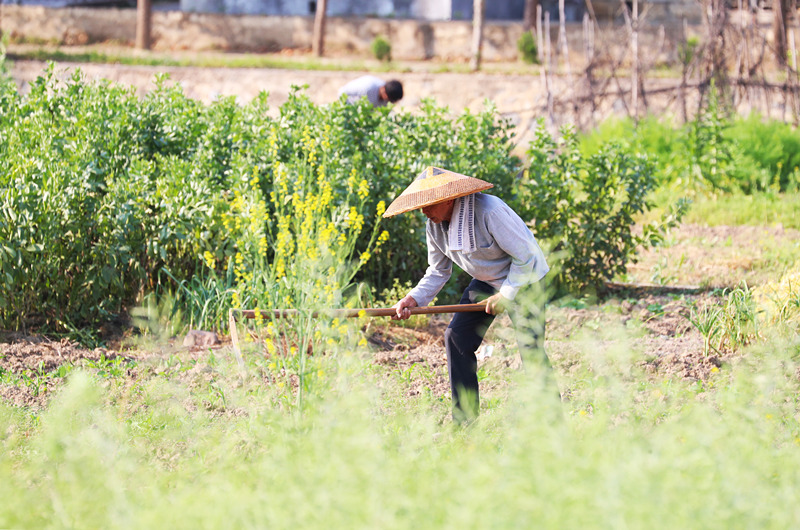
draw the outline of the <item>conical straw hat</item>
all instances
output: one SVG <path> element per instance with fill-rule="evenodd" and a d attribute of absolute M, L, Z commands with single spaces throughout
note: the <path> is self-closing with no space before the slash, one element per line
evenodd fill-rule
<path fill-rule="evenodd" d="M 436 167 L 428 167 L 391 203 L 382 217 L 390 217 L 438 203 L 479 192 L 494 187 L 489 182 Z"/>

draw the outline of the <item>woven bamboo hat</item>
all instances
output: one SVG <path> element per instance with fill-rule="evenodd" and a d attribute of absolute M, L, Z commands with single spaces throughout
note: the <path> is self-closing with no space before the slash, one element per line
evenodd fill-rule
<path fill-rule="evenodd" d="M 482 191 L 493 187 L 493 184 L 483 180 L 435 167 L 428 167 L 391 203 L 383 215 L 386 218 L 435 204 Z"/>

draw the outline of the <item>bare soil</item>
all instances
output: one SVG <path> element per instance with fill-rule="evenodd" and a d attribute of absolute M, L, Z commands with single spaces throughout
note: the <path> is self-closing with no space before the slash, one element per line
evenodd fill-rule
<path fill-rule="evenodd" d="M 548 308 L 546 350 L 560 377 L 562 392 L 569 397 L 571 382 L 583 371 L 592 371 L 597 358 L 623 352 L 632 370 L 637 370 L 651 378 L 676 378 L 701 381 L 708 380 L 736 355 L 732 351 L 704 352 L 703 338 L 688 319 L 692 307 L 718 302 L 723 292 L 708 289 L 691 292 L 661 292 L 656 288 L 619 290 L 605 299 L 589 303 L 555 303 Z M 174 339 L 172 344 L 137 350 L 117 347 L 87 349 L 66 340 L 54 341 L 44 337 L 6 334 L 0 337 L 0 398 L 15 405 L 36 408 L 42 407 L 61 382 L 62 366 L 70 368 L 81 366 L 98 370 L 116 361 L 121 376 L 132 380 L 159 371 L 153 364 L 170 356 L 194 367 L 186 372 L 187 381 L 208 371 L 207 359 L 212 353 L 218 357 L 232 356 L 229 340 L 208 348 L 181 347 L 181 338 Z M 674 232 L 668 245 L 642 253 L 639 263 L 631 268 L 631 276 L 645 282 L 666 269 L 659 264 L 682 262 L 672 273 L 670 284 L 711 283 L 722 287 L 745 281 L 752 286 L 765 281 L 764 264 L 754 267 L 769 254 L 764 246 L 798 244 L 798 233 L 778 228 L 730 227 L 707 227 L 687 224 Z M 409 398 L 426 392 L 443 398 L 450 395 L 443 335 L 449 320 L 444 316 L 435 316 L 415 329 L 398 326 L 388 321 L 377 322 L 367 333 L 376 369 L 387 378 L 399 377 Z M 478 353 L 482 395 L 491 395 L 508 384 L 506 375 L 521 367 L 509 318 L 502 316 L 495 321 Z"/>

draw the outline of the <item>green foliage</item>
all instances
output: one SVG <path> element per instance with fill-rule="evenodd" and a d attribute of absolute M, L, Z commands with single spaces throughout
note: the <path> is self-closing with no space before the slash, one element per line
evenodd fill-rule
<path fill-rule="evenodd" d="M 418 116 L 373 108 L 366 103 L 317 106 L 296 89 L 274 119 L 270 117 L 265 93 L 244 106 L 224 97 L 207 106 L 185 96 L 179 87 L 168 87 L 165 77 L 156 79 L 156 90 L 141 97 L 114 84 L 86 82 L 78 71 L 65 83 L 56 82 L 53 65 L 31 85 L 29 96 L 19 95 L 13 82 L 0 85 L 0 186 L 4 191 L 0 204 L 0 326 L 44 325 L 53 330 L 72 330 L 119 316 L 146 293 L 172 296 L 197 325 L 218 326 L 230 305 L 284 305 L 287 291 L 278 298 L 273 284 L 290 272 L 303 277 L 299 259 L 308 257 L 312 246 L 298 250 L 297 242 L 314 243 L 328 227 L 321 219 L 333 222 L 337 237 L 347 227 L 341 254 L 337 254 L 335 289 L 345 289 L 350 280 L 365 281 L 377 288 L 418 277 L 425 270 L 424 224 L 412 214 L 392 220 L 378 242 L 379 203 L 393 199 L 425 166 L 435 164 L 495 182 L 500 193 L 508 192 L 519 162 L 511 153 L 511 126 L 489 105 L 484 112 L 455 115 L 427 100 Z M 304 212 L 314 203 L 313 227 L 303 226 Z M 235 276 L 216 279 L 217 269 L 232 269 Z M 282 279 L 284 289 L 306 292 Z M 380 259 L 369 259 L 381 242 Z M 292 244 L 281 248 L 281 237 Z"/>
<path fill-rule="evenodd" d="M 383 35 L 379 35 L 374 38 L 371 44 L 371 50 L 374 56 L 380 61 L 391 61 L 391 45 L 387 39 Z"/>
<path fill-rule="evenodd" d="M 517 47 L 523 61 L 529 64 L 539 64 L 538 51 L 536 41 L 533 35 L 532 31 L 525 31 L 520 36 L 517 42 Z"/>
<path fill-rule="evenodd" d="M 647 198 L 656 185 L 654 166 L 644 155 L 634 155 L 615 144 L 604 145 L 596 154 L 587 157 L 580 152 L 576 135 L 571 127 L 562 128 L 558 142 L 544 128 L 541 121 L 527 153 L 529 164 L 519 184 L 515 205 L 524 219 L 530 219 L 536 236 L 545 241 L 550 250 L 562 285 L 577 291 L 597 287 L 617 274 L 624 272 L 628 263 L 634 260 L 639 245 L 648 246 L 658 243 L 667 228 L 676 224 L 684 213 L 685 204 L 680 202 L 658 222 L 646 224 L 641 235 L 634 234 L 635 217 L 652 207 Z"/>
<path fill-rule="evenodd" d="M 685 68 L 689 66 L 695 59 L 700 43 L 699 39 L 695 36 L 689 36 L 687 40 L 679 45 L 678 57 L 681 64 Z"/>
<path fill-rule="evenodd" d="M 700 332 L 704 341 L 703 352 L 707 357 L 712 350 L 720 354 L 726 351 L 739 351 L 758 337 L 759 333 L 759 313 L 753 291 L 744 282 L 740 287 L 722 292 L 723 299 L 718 303 L 714 302 L 698 307 L 693 305 L 690 309 L 689 321 Z"/>
<path fill-rule="evenodd" d="M 728 116 L 718 102 L 714 89 L 708 92 L 707 101 L 696 118 L 680 128 L 653 117 L 644 118 L 638 125 L 629 119 L 608 121 L 581 139 L 582 152 L 592 152 L 608 141 L 618 141 L 634 152 L 647 153 L 655 163 L 660 184 L 693 194 L 711 194 L 721 192 L 738 192 L 750 194 L 766 191 L 795 191 L 800 184 L 800 138 L 792 125 L 776 120 L 766 120 L 756 114 L 743 119 Z"/>
<path fill-rule="evenodd" d="M 736 144 L 746 156 L 741 157 L 748 160 L 747 170 L 754 171 L 759 179 L 751 178 L 744 191 L 768 190 L 797 191 L 800 187 L 800 134 L 795 127 L 788 123 L 776 120 L 767 120 L 757 114 L 751 114 L 748 118 L 734 120 L 726 132 L 726 139 Z"/>

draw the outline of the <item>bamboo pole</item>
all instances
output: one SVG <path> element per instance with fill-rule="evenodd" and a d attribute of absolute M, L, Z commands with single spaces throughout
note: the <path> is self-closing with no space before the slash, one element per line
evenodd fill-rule
<path fill-rule="evenodd" d="M 542 27 L 542 6 L 539 4 L 537 4 L 536 9 L 536 25 L 537 47 L 537 54 L 541 57 L 544 52 L 543 44 Z"/>
<path fill-rule="evenodd" d="M 546 58 L 544 70 L 544 75 L 546 90 L 548 115 L 550 119 L 550 124 L 555 124 L 555 116 L 553 110 L 553 96 L 550 83 L 551 67 L 551 61 L 550 18 L 550 12 L 546 10 L 544 20 L 544 38 L 546 54 L 545 55 Z"/>
<path fill-rule="evenodd" d="M 588 13 L 584 13 L 583 21 L 584 54 L 587 68 L 591 63 L 594 56 L 594 28 L 589 17 Z"/>
<path fill-rule="evenodd" d="M 566 19 L 564 0 L 559 0 L 559 40 L 560 52 L 564 61 L 567 76 L 568 84 L 573 89 L 571 67 L 569 56 L 565 17 Z"/>

